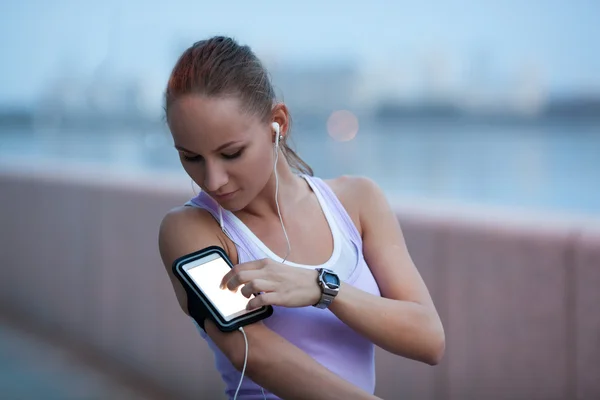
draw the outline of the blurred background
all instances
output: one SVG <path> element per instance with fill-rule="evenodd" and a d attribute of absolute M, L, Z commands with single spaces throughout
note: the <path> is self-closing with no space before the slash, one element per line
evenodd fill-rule
<path fill-rule="evenodd" d="M 177 202 L 193 195 L 163 118 L 163 93 L 171 69 L 181 53 L 195 41 L 221 33 L 251 46 L 268 68 L 280 100 L 289 106 L 293 119 L 292 138 L 300 154 L 321 178 L 343 174 L 367 175 L 380 184 L 400 213 L 407 217 L 407 240 L 420 258 L 432 293 L 445 284 L 434 266 L 447 262 L 447 252 L 432 261 L 422 232 L 438 233 L 456 210 L 485 210 L 476 218 L 469 214 L 469 233 L 502 229 L 499 221 L 507 214 L 525 227 L 505 237 L 515 241 L 523 231 L 535 242 L 554 243 L 566 252 L 557 254 L 557 287 L 562 291 L 548 296 L 564 305 L 564 335 L 556 339 L 563 350 L 563 369 L 538 376 L 537 386 L 559 381 L 559 395 L 539 398 L 589 398 L 590 393 L 600 395 L 598 385 L 583 377 L 580 385 L 578 358 L 574 354 L 578 335 L 568 329 L 584 286 L 569 286 L 577 280 L 572 237 L 588 237 L 583 232 L 591 226 L 594 232 L 582 258 L 595 278 L 583 277 L 584 282 L 598 282 L 596 224 L 600 214 L 600 2 L 580 1 L 0 1 L 0 170 L 3 171 L 0 200 L 5 244 L 1 255 L 5 285 L 12 286 L 1 301 L 8 319 L 27 325 L 36 320 L 34 311 L 29 315 L 27 279 L 10 275 L 13 268 L 21 268 L 24 259 L 16 251 L 30 252 L 32 234 L 42 240 L 74 235 L 82 246 L 92 246 L 72 213 L 89 219 L 99 208 L 84 208 L 76 200 L 65 203 L 58 195 L 95 181 L 117 181 L 136 187 L 147 181 L 145 197 L 173 188 Z M 46 372 L 60 369 L 54 361 L 45 361 L 44 369 L 33 356 L 31 365 L 15 372 L 21 352 L 0 351 L 0 391 L 7 390 L 16 398 L 96 398 L 93 389 L 66 395 L 69 385 L 55 384 L 56 397 L 19 393 L 18 387 L 49 382 Z M 491 398 L 490 386 L 470 386 L 469 371 L 451 363 L 438 369 L 427 385 L 436 382 L 437 393 L 393 398 Z M 44 228 L 28 211 L 16 218 L 16 210 L 28 204 L 53 215 L 44 237 L 31 232 Z M 0 348 L 30 347 L 7 321 L 0 335 Z M 36 324 L 28 332 L 42 331 L 42 325 L 59 338 L 74 338 L 59 317 L 49 325 Z M 535 390 L 518 386 L 507 398 L 534 398 Z M 105 198 L 115 187 L 94 187 L 87 199 Z M 419 214 L 428 221 L 434 208 L 445 210 L 441 219 L 423 224 L 413 216 Z M 178 204 L 170 199 L 150 213 L 159 222 L 162 212 Z M 540 221 L 560 221 L 561 226 L 529 233 Z M 595 352 L 600 345 L 600 323 L 589 332 Z M 140 247 L 151 253 L 145 257 L 157 265 L 155 241 Z M 132 208 L 120 211 L 122 217 L 138 221 Z M 438 303 L 445 303 L 450 289 L 434 294 Z M 454 308 L 441 305 L 443 318 L 450 318 Z M 45 203 L 47 191 L 56 188 L 56 199 Z M 105 218 L 110 209 L 103 200 L 97 200 Z M 512 261 L 515 266 L 532 262 L 531 257 Z M 465 242 L 466 260 L 475 244 Z M 528 255 L 545 253 L 540 248 L 526 250 Z M 532 341 L 552 323 L 531 334 Z M 155 225 L 151 225 L 149 240 L 154 240 Z M 108 344 L 95 353 L 110 353 Z M 498 371 L 488 370 L 489 383 Z M 79 174 L 77 184 L 67 178 Z M 503 210 L 502 218 L 490 212 Z M 444 280 L 453 272 L 444 269 Z"/>
<path fill-rule="evenodd" d="M 327 177 L 345 173 L 370 175 L 390 193 L 419 198 L 593 213 L 600 212 L 600 156 L 600 54 L 598 50 L 600 5 L 593 2 L 450 1 L 439 5 L 427 2 L 261 2 L 232 1 L 225 5 L 207 2 L 108 2 L 52 1 L 2 2 L 1 35 L 2 55 L 0 101 L 2 117 L 0 157 L 20 161 L 56 159 L 147 170 L 182 171 L 163 119 L 162 96 L 170 70 L 181 52 L 195 41 L 216 34 L 230 35 L 251 46 L 268 66 L 281 100 L 289 104 L 295 124 L 293 135 L 297 148 L 319 175 Z"/>

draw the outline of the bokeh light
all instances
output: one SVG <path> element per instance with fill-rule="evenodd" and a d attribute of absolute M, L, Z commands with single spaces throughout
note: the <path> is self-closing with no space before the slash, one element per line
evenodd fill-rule
<path fill-rule="evenodd" d="M 331 113 L 327 121 L 327 129 L 328 133 L 334 140 L 343 142 L 352 140 L 357 135 L 359 128 L 358 118 L 351 112 L 346 110 L 339 110 Z"/>

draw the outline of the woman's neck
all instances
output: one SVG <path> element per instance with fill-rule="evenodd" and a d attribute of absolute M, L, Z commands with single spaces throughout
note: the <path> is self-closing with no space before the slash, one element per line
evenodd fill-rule
<path fill-rule="evenodd" d="M 288 163 L 285 157 L 280 153 L 277 164 L 277 175 L 278 185 L 277 196 L 280 210 L 282 213 L 285 208 L 292 206 L 300 200 L 307 189 L 307 185 L 303 178 L 294 173 Z M 277 181 L 274 173 L 272 173 L 263 190 L 246 207 L 235 214 L 244 214 L 263 219 L 269 219 L 273 217 L 279 218 L 277 207 L 276 196 Z"/>

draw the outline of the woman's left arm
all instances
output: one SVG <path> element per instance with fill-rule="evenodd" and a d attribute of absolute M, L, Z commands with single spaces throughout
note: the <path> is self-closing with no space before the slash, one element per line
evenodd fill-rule
<path fill-rule="evenodd" d="M 363 251 L 365 259 L 380 289 L 381 297 L 370 294 L 347 284 L 342 283 L 339 293 L 329 307 L 334 314 L 354 330 L 368 338 L 376 345 L 395 354 L 434 365 L 439 363 L 445 351 L 445 336 L 442 324 L 428 290 L 409 254 L 396 216 L 379 187 L 367 178 L 351 178 L 353 187 L 351 191 L 360 196 L 359 215 L 363 241 Z"/>
<path fill-rule="evenodd" d="M 362 232 L 364 257 L 378 284 L 382 296 L 376 296 L 344 283 L 328 308 L 342 321 L 380 347 L 395 354 L 434 365 L 440 362 L 445 349 L 445 337 L 443 327 L 429 293 L 407 250 L 399 224 L 382 191 L 371 181 L 365 178 L 349 178 L 344 184 L 350 185 L 348 192 L 358 203 L 360 225 Z M 253 293 L 263 293 L 249 300 L 248 308 L 252 309 L 267 305 L 276 305 L 288 307 L 304 307 L 317 303 L 321 295 L 317 280 L 317 271 L 310 269 L 291 267 L 266 258 L 237 265 L 222 278 L 221 286 L 236 291 L 240 286 L 243 295 L 250 298 Z"/>

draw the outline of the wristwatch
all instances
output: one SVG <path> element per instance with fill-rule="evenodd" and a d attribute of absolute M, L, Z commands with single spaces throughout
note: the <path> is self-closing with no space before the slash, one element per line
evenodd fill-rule
<path fill-rule="evenodd" d="M 340 286 L 340 281 L 338 275 L 331 270 L 324 268 L 317 268 L 318 275 L 317 282 L 321 289 L 321 297 L 319 301 L 314 306 L 320 309 L 324 309 L 328 307 L 334 299 L 337 294 L 338 294 Z"/>

